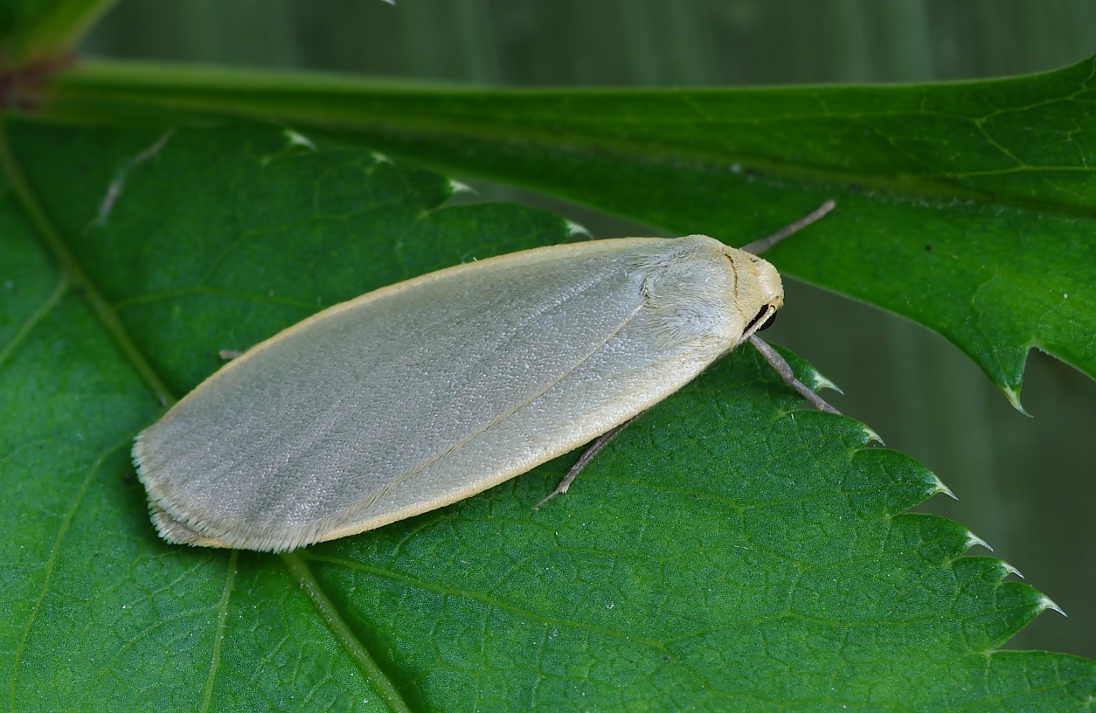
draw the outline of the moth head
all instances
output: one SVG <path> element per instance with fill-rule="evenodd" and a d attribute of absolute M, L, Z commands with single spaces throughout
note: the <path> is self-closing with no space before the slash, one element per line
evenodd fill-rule
<path fill-rule="evenodd" d="M 751 302 L 759 306 L 757 311 L 748 322 L 744 331 L 744 336 L 748 336 L 771 326 L 775 321 L 777 311 L 783 306 L 783 291 L 781 279 L 775 268 L 766 260 L 748 253 L 743 253 L 747 259 L 747 264 L 752 268 L 754 293 Z"/>

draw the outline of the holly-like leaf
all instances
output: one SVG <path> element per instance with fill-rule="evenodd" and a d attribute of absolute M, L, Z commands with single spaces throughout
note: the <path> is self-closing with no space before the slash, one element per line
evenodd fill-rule
<path fill-rule="evenodd" d="M 106 709 L 545 710 L 834 708 L 1076 710 L 1096 695 L 1096 664 L 1073 656 L 994 650 L 1050 603 L 1032 587 L 1006 580 L 1011 568 L 992 558 L 960 556 L 978 540 L 957 523 L 905 511 L 941 489 L 935 477 L 903 454 L 872 446 L 870 430 L 850 419 L 797 408 L 800 403 L 751 349 L 739 350 L 637 421 L 588 467 L 568 494 L 532 511 L 574 459 L 566 456 L 472 499 L 371 532 L 279 556 L 169 546 L 155 536 L 128 454 L 133 435 L 162 412 L 161 399 L 180 396 L 219 366 L 219 350 L 245 348 L 327 305 L 374 288 L 461 261 L 564 240 L 570 231 L 556 216 L 514 205 L 449 205 L 453 184 L 439 175 L 396 167 L 370 152 L 310 144 L 298 134 L 257 127 L 167 131 L 106 130 L 9 121 L 9 191 L 0 206 L 0 465 L 4 624 L 0 631 L 9 708 L 44 710 Z M 23 216 L 29 199 L 42 207 L 33 224 Z M 798 373 L 818 384 L 810 367 L 791 356 Z"/>
<path fill-rule="evenodd" d="M 704 233 L 737 245 L 748 241 L 829 199 L 837 199 L 838 211 L 809 236 L 773 251 L 770 258 L 785 273 L 905 316 L 942 334 L 976 361 L 1017 407 L 1028 350 L 1039 347 L 1096 379 L 1096 349 L 1091 316 L 1096 307 L 1096 245 L 1091 239 L 1096 198 L 1089 157 L 1096 146 L 1091 61 L 1041 75 L 969 82 L 898 86 L 682 90 L 470 90 L 382 86 L 352 79 L 177 71 L 116 65 L 93 65 L 58 78 L 47 103 L 48 112 L 79 115 L 163 111 L 275 117 L 445 168 L 524 185 L 665 228 L 673 234 Z"/>
<path fill-rule="evenodd" d="M 0 95 L 4 99 L 3 106 L 13 105 L 7 92 L 20 92 L 19 84 L 32 84 L 58 65 L 62 58 L 70 55 L 76 42 L 102 14 L 106 12 L 118 0 L 0 0 L 0 79 Z M 9 70 L 15 71 L 14 75 L 4 74 Z"/>

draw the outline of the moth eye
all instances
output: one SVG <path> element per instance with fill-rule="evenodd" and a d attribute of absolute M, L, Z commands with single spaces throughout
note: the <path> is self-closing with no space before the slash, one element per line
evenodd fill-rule
<path fill-rule="evenodd" d="M 749 323 L 745 331 L 748 332 L 752 330 L 757 331 L 761 331 L 767 329 L 775 322 L 776 316 L 776 312 L 774 309 L 769 315 L 770 306 L 766 305 L 759 312 Z M 767 315 L 769 317 L 763 323 L 754 330 L 754 326 Z"/>

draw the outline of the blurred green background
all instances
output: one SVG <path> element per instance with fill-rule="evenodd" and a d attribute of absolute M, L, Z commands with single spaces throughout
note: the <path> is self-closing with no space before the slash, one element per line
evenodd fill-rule
<path fill-rule="evenodd" d="M 375 0 L 122 0 L 83 44 L 86 55 L 338 71 L 379 76 L 458 81 L 501 86 L 676 86 L 891 82 L 958 80 L 1051 70 L 1096 53 L 1096 3 L 1091 0 L 518 0 L 401 0 L 394 6 Z M 766 336 L 808 358 L 847 392 L 830 400 L 846 413 L 871 425 L 891 447 L 907 452 L 933 469 L 960 499 L 934 498 L 921 508 L 963 522 L 1067 612 L 1069 620 L 1048 611 L 1009 643 L 1008 648 L 1040 648 L 1096 657 L 1096 516 L 1096 384 L 1060 362 L 1033 351 L 1021 396 L 1033 419 L 1017 413 L 972 363 L 940 337 L 908 322 L 810 287 L 790 282 L 779 324 Z M 519 200 L 544 206 L 586 226 L 594 237 L 659 234 L 655 230 L 568 204 L 473 180 L 479 199 Z"/>

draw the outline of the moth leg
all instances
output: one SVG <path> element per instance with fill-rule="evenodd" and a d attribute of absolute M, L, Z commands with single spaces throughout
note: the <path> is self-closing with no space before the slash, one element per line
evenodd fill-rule
<path fill-rule="evenodd" d="M 820 411 L 836 414 L 841 413 L 830 405 L 816 393 L 796 378 L 789 364 L 779 353 L 759 337 L 754 334 L 749 337 L 750 342 L 769 363 L 787 385 L 794 389 Z"/>
<path fill-rule="evenodd" d="M 637 417 L 633 417 L 598 437 L 589 445 L 559 484 L 553 491 L 534 506 L 534 511 L 556 496 L 566 493 L 569 487 L 582 470 L 589 462 Z"/>

